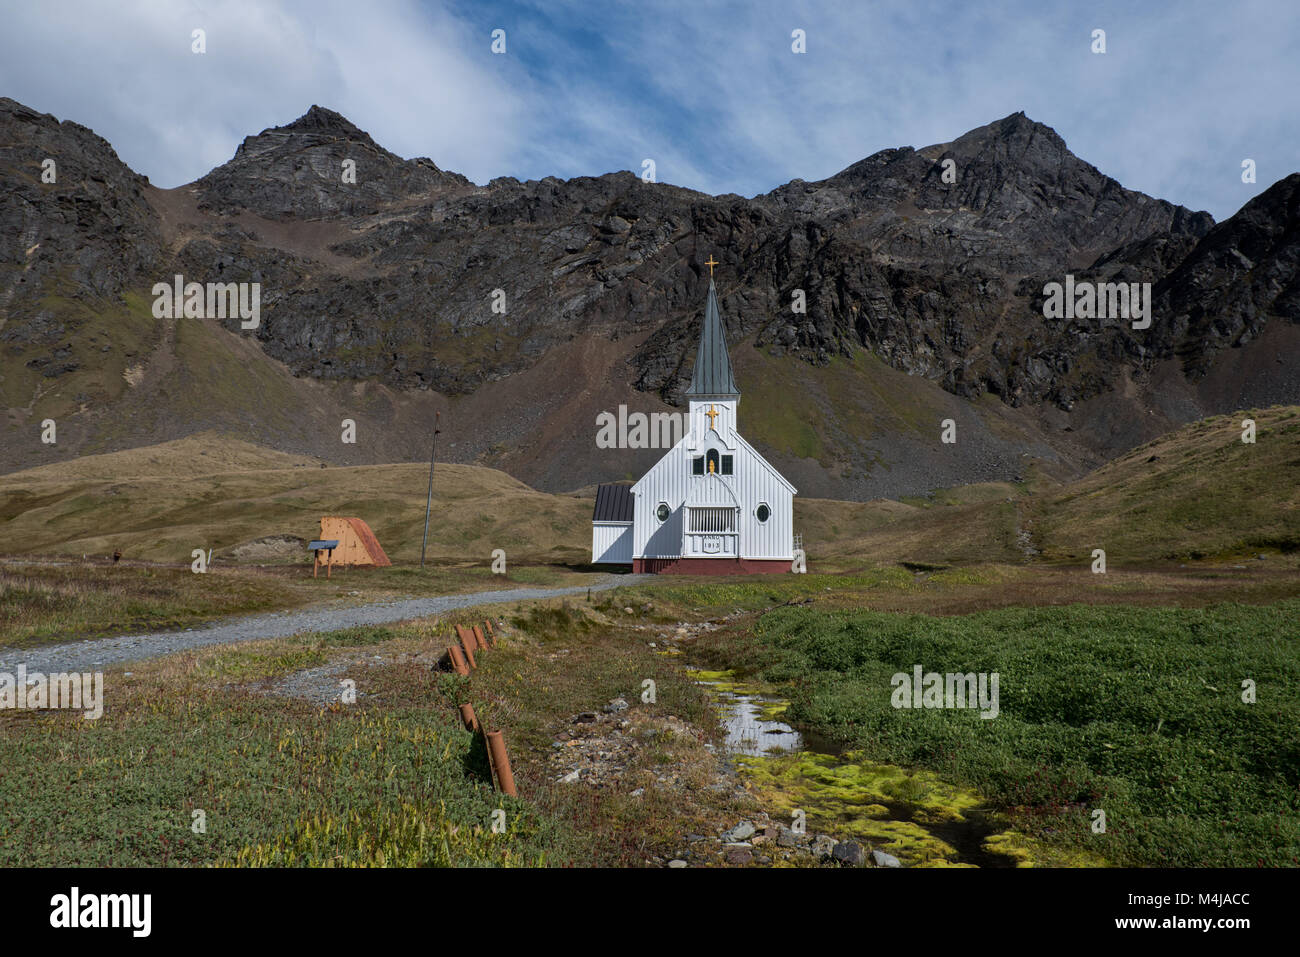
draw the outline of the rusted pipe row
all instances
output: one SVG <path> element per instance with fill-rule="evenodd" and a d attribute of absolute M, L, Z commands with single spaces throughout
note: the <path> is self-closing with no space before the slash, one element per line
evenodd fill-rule
<path fill-rule="evenodd" d="M 467 731 L 484 734 L 489 764 L 496 789 L 509 796 L 517 796 L 517 791 L 502 731 L 485 732 L 480 725 L 472 704 L 466 703 L 459 706 L 460 716 Z M 448 646 L 447 651 L 453 669 L 458 675 L 469 676 L 470 670 L 477 667 L 474 652 L 496 647 L 495 634 L 490 620 L 485 620 L 481 629 L 477 624 L 470 628 L 460 625 L 455 626 L 458 643 Z"/>
<path fill-rule="evenodd" d="M 477 667 L 475 652 L 495 647 L 494 632 L 490 622 L 485 620 L 483 628 L 475 624 L 472 628 L 460 625 L 454 625 L 459 643 L 447 646 L 447 654 L 453 670 L 457 674 L 464 676 Z"/>

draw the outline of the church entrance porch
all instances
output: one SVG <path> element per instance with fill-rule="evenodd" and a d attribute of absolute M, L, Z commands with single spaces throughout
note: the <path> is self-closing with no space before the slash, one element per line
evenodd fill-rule
<path fill-rule="evenodd" d="M 685 506 L 682 558 L 738 558 L 740 554 L 738 535 L 739 507 L 714 505 L 698 506 Z"/>

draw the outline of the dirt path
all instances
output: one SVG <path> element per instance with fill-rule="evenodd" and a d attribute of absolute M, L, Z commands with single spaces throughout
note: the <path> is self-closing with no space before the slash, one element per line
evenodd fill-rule
<path fill-rule="evenodd" d="M 619 586 L 636 584 L 651 576 L 636 575 L 607 575 L 589 586 L 583 585 L 557 589 L 521 588 L 365 604 L 347 608 L 311 609 L 294 612 L 277 612 L 227 619 L 202 628 L 83 641 L 28 649 L 0 649 L 0 672 L 13 673 L 20 663 L 30 672 L 54 673 L 94 670 L 120 663 L 143 660 L 206 646 L 284 637 L 303 632 L 326 632 L 362 625 L 374 625 L 434 615 L 466 607 L 566 596 L 608 590 Z"/>

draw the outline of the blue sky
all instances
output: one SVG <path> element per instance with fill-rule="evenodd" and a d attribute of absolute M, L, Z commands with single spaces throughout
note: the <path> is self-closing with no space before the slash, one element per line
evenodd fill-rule
<path fill-rule="evenodd" d="M 596 175 L 654 160 L 659 180 L 715 193 L 756 194 L 794 178 L 821 179 L 884 147 L 940 143 L 1018 110 L 1056 129 L 1075 153 L 1127 186 L 1225 218 L 1263 188 L 1300 168 L 1300 4 L 1292 0 L 1149 2 L 788 2 L 548 2 L 213 0 L 196 2 L 54 0 L 11 7 L 0 43 L 0 93 L 97 130 L 131 166 L 166 188 L 191 181 L 230 157 L 244 136 L 290 121 L 315 103 L 337 109 L 391 150 L 407 157 L 425 156 L 482 184 L 495 176 Z M 191 30 L 207 30 L 207 53 L 191 53 Z M 1241 183 L 1241 162 L 1255 159 L 1258 183 Z M 491 53 L 491 32 L 506 30 L 506 54 Z M 1093 29 L 1105 29 L 1107 53 L 1091 53 Z M 806 31 L 807 53 L 791 52 L 791 31 Z"/>

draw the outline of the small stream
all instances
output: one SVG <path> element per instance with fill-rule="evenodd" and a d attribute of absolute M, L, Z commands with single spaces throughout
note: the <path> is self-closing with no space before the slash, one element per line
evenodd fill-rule
<path fill-rule="evenodd" d="M 756 784 L 774 814 L 799 808 L 807 812 L 809 823 L 839 838 L 856 838 L 899 858 L 905 866 L 1014 867 L 1016 858 L 985 847 L 988 838 L 1006 829 L 980 806 L 979 796 L 944 783 L 927 772 L 910 772 L 900 767 L 872 762 L 818 735 L 803 732 L 781 719 L 789 703 L 760 689 L 737 682 L 733 673 L 687 670 L 690 675 L 712 692 L 726 731 L 725 747 L 743 777 Z"/>
<path fill-rule="evenodd" d="M 729 690 L 719 690 L 715 692 L 724 717 L 726 732 L 725 746 L 728 752 L 735 755 L 758 756 L 793 753 L 804 749 L 803 735 L 791 726 L 777 719 L 764 717 L 770 710 L 783 704 L 779 699 L 758 695 L 748 695 Z"/>

